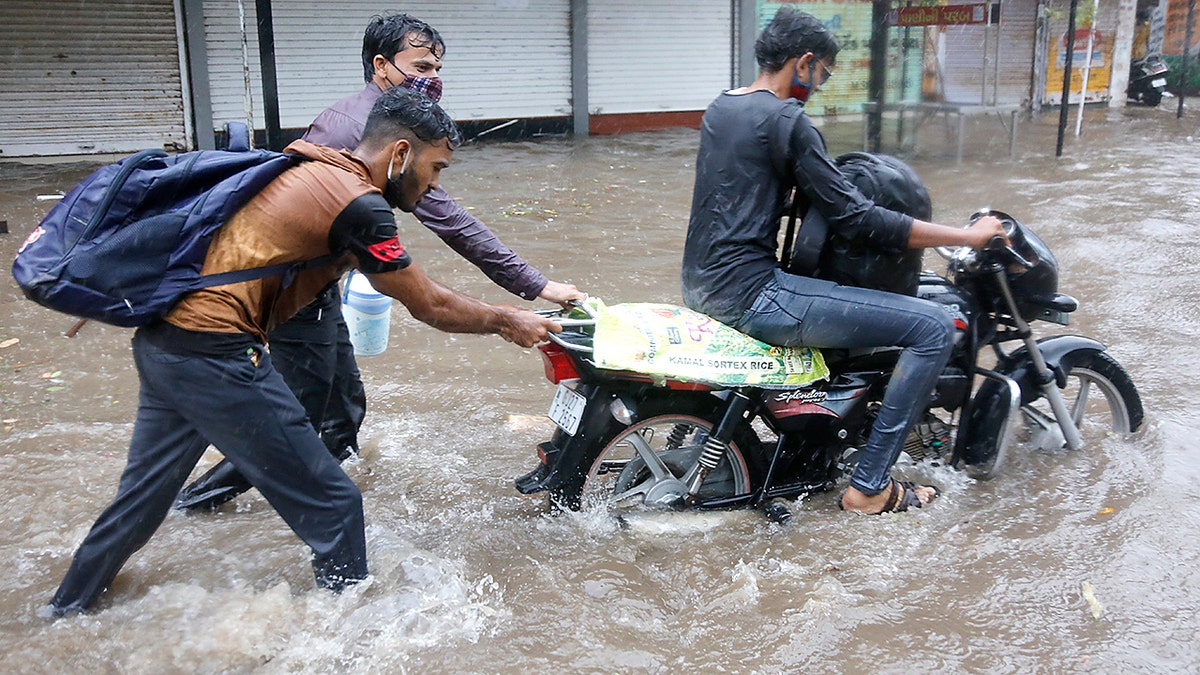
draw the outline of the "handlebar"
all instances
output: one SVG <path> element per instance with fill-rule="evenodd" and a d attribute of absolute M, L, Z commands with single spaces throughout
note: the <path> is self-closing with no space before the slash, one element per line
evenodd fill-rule
<path fill-rule="evenodd" d="M 1009 243 L 1005 243 L 1005 238 L 998 235 L 991 238 L 983 248 L 977 251 L 994 251 L 1008 259 L 1007 263 L 1014 263 L 1026 269 L 1031 269 L 1035 265 L 1022 255 Z M 999 217 L 1011 242 L 1015 227 L 1005 214 L 999 213 L 985 207 L 973 214 L 967 223 L 968 228 L 980 218 L 987 215 L 991 215 Z M 974 256 L 977 250 L 966 246 L 954 247 L 940 246 L 935 248 L 938 254 L 947 260 L 953 260 L 957 258 L 965 258 L 969 255 Z"/>

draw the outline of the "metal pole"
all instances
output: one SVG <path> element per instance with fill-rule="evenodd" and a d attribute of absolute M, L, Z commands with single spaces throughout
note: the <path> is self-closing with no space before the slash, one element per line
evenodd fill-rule
<path fill-rule="evenodd" d="M 248 35 L 246 27 L 245 7 L 244 0 L 238 0 L 238 7 L 240 27 L 241 47 L 243 78 L 243 106 L 246 117 L 246 123 L 249 128 L 251 145 L 254 145 L 254 130 L 255 126 L 251 80 L 248 50 Z"/>
<path fill-rule="evenodd" d="M 1177 111 L 1177 119 L 1182 118 L 1184 107 L 1184 101 L 1186 90 L 1188 83 L 1190 62 L 1190 50 L 1193 34 L 1192 30 L 1195 5 L 1195 0 L 1189 0 L 1188 7 L 1185 37 L 1183 48 L 1183 57 L 1181 66 L 1179 99 Z"/>
<path fill-rule="evenodd" d="M 1064 70 L 1062 93 L 1056 150 L 1056 157 L 1062 156 L 1065 131 L 1068 122 L 1070 83 L 1072 71 L 1076 16 L 1078 0 L 1071 0 L 1070 4 Z"/>
<path fill-rule="evenodd" d="M 275 54 L 275 48 L 271 0 L 256 0 L 257 35 L 264 109 L 266 138 L 268 149 L 275 151 L 283 150 Z"/>
<path fill-rule="evenodd" d="M 907 78 L 909 67 L 909 44 L 911 27 L 906 26 L 899 46 L 901 58 L 901 71 L 899 85 L 898 102 L 903 103 L 907 100 Z M 903 146 L 904 132 L 904 118 L 902 113 L 898 120 L 898 124 L 897 137 L 900 145 Z M 911 6 L 911 1 L 906 3 L 906 7 Z"/>
<path fill-rule="evenodd" d="M 577 138 L 588 137 L 590 130 L 588 63 L 588 23 L 587 18 L 588 0 L 570 0 L 571 42 L 571 80 L 572 102 L 572 125 L 573 135 Z"/>
<path fill-rule="evenodd" d="M 1078 111 L 1077 121 L 1075 129 L 1075 136 L 1078 137 L 1081 132 L 1081 128 L 1091 67 L 1093 58 L 1095 27 L 1096 16 L 1098 13 L 1098 4 L 1099 0 L 1093 0 L 1093 10 L 1092 19 L 1089 29 L 1087 55 L 1083 72 L 1081 88 L 1081 98 Z"/>
<path fill-rule="evenodd" d="M 868 100 L 876 103 L 875 109 L 867 117 L 867 144 L 870 151 L 879 153 L 881 141 L 881 133 L 885 86 L 888 30 L 887 18 L 891 5 L 890 0 L 874 0 L 872 4 L 872 26 L 869 44 L 870 64 L 869 62 Z"/>

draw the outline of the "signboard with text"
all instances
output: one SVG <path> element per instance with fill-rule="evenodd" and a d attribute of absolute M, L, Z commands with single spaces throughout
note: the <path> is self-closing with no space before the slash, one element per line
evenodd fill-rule
<path fill-rule="evenodd" d="M 888 14 L 888 24 L 901 27 L 910 26 L 928 26 L 963 25 L 984 24 L 988 23 L 988 4 L 976 4 L 904 7 L 892 10 Z"/>

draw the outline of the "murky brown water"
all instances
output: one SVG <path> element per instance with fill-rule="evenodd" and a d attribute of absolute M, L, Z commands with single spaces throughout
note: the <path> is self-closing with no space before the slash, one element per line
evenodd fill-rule
<path fill-rule="evenodd" d="M 8 570 L 0 579 L 0 670 L 7 672 L 598 672 L 1193 672 L 1199 665 L 1200 475 L 1195 448 L 1200 428 L 1193 401 L 1200 375 L 1200 246 L 1197 242 L 1200 160 L 1197 121 L 1139 108 L 1123 113 L 1089 110 L 1082 139 L 1069 139 L 1064 159 L 1053 158 L 1055 116 L 1021 126 L 1018 161 L 1007 160 L 1007 137 L 993 121 L 973 132 L 960 167 L 932 122 L 913 161 L 932 191 L 938 221 L 956 223 L 983 205 L 1008 211 L 1034 227 L 1060 257 L 1064 290 L 1082 300 L 1072 330 L 1104 340 L 1140 386 L 1149 420 L 1142 436 L 1073 452 L 1016 451 L 1001 477 L 981 484 L 944 468 L 922 469 L 946 491 L 936 506 L 907 516 L 876 518 L 842 515 L 827 494 L 798 505 L 793 523 L 781 529 L 753 511 L 653 519 L 626 531 L 597 516 L 551 515 L 513 490 L 510 480 L 533 466 L 533 445 L 549 433 L 543 415 L 553 394 L 537 356 L 488 337 L 446 336 L 395 312 L 389 351 L 360 361 L 371 397 L 363 457 L 346 467 L 364 492 L 373 578 L 338 598 L 313 589 L 306 550 L 260 497 L 247 495 L 217 515 L 171 515 L 147 547 L 130 559 L 96 614 L 47 623 L 34 615 L 57 585 L 79 540 L 114 492 L 133 418 L 137 389 L 125 331 L 89 323 L 74 340 L 60 336 L 74 321 L 23 301 L 11 283 L 0 284 L 0 342 L 20 341 L 0 349 L 0 556 Z M 687 130 L 572 141 L 554 139 L 463 148 L 445 184 L 534 264 L 609 301 L 679 301 L 678 274 L 697 135 Z M 0 236 L 0 257 L 8 259 L 48 205 L 34 196 L 73 186 L 91 167 L 0 165 L 0 215 L 13 233 Z M 433 277 L 489 300 L 511 299 L 411 221 L 405 243 Z M 825 128 L 834 152 L 855 149 L 860 126 L 844 121 Z M 1080 589 L 1089 582 L 1104 612 L 1095 619 Z"/>

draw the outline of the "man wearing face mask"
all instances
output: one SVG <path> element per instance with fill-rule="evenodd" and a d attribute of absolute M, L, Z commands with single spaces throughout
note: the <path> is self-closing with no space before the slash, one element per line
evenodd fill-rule
<path fill-rule="evenodd" d="M 276 364 L 335 458 L 341 461 L 358 451 L 357 433 L 365 416 L 366 397 L 342 315 L 337 285 L 329 288 L 291 320 L 275 329 L 269 337 Z M 373 16 L 364 32 L 362 58 L 366 87 L 334 104 L 313 120 L 302 140 L 337 149 L 354 149 L 359 143 L 370 108 L 384 92 L 396 86 L 423 94 L 437 102 L 443 92 L 439 74 L 446 45 L 438 32 L 428 24 L 404 13 Z M 552 281 L 507 247 L 484 224 L 460 206 L 446 191 L 436 187 L 422 198 L 412 213 L 454 250 L 481 269 L 495 283 L 525 300 L 539 298 L 561 304 L 587 297 L 573 285 Z M 212 508 L 249 489 L 249 483 L 224 460 L 182 491 L 176 506 L 188 509 Z"/>
<path fill-rule="evenodd" d="M 58 616 L 88 609 L 111 583 L 126 560 L 146 543 L 162 522 L 183 482 L 210 443 L 217 445 L 311 550 L 317 585 L 336 591 L 368 575 L 361 493 L 330 454 L 273 364 L 274 355 L 264 349 L 269 331 L 353 266 L 363 272 L 377 289 L 401 301 L 416 319 L 448 332 L 496 334 L 528 348 L 559 328 L 547 319 L 524 309 L 491 305 L 457 293 L 429 279 L 411 259 L 398 239 L 393 207 L 410 212 L 426 192 L 437 188 L 440 172 L 449 165 L 459 134 L 453 122 L 434 101 L 399 87 L 379 98 L 368 120 L 361 145 L 352 154 L 297 140 L 287 150 L 308 159 L 282 174 L 248 202 L 215 234 L 202 267 L 205 274 L 332 257 L 331 261 L 298 271 L 287 284 L 282 275 L 199 290 L 185 295 L 163 321 L 138 329 L 133 338 L 133 353 L 140 380 L 139 403 L 126 465 L 113 503 L 102 513 L 80 547 L 48 610 Z"/>
<path fill-rule="evenodd" d="M 710 105 L 703 116 L 693 198 L 682 266 L 683 299 L 688 306 L 770 344 L 836 348 L 903 347 L 870 436 L 840 504 L 847 510 L 868 513 L 901 511 L 926 504 L 937 495 L 936 488 L 891 480 L 891 470 L 952 349 L 953 323 L 942 307 L 920 299 L 882 291 L 842 286 L 815 277 L 816 270 L 790 274 L 778 268 L 778 231 L 789 193 L 794 189 L 800 214 L 812 208 L 841 236 L 862 246 L 890 252 L 944 245 L 983 247 L 992 237 L 1004 235 L 1000 222 L 989 215 L 965 230 L 926 222 L 874 205 L 849 181 L 827 155 L 823 139 L 804 111 L 804 103 L 833 73 L 839 47 L 834 37 L 817 17 L 786 7 L 779 10 L 755 43 L 758 76 L 749 86 L 725 92 Z"/>

